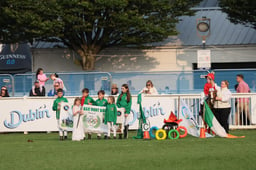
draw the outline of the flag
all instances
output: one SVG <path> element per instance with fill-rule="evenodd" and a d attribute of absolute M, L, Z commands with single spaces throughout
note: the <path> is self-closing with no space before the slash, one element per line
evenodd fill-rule
<path fill-rule="evenodd" d="M 224 128 L 223 128 L 215 117 L 213 113 L 209 107 L 206 102 L 204 102 L 205 106 L 205 118 L 204 116 L 205 121 L 207 124 L 211 129 L 211 130 L 215 132 L 215 134 L 221 137 L 230 138 L 244 138 L 244 136 L 238 137 L 239 136 L 234 136 L 227 133 L 226 132 Z"/>
<path fill-rule="evenodd" d="M 198 124 L 196 120 L 184 100 L 181 100 L 180 110 L 179 117 L 180 118 L 182 119 L 181 123 L 178 125 L 186 127 L 188 134 L 189 134 L 195 137 L 200 137 L 200 129 Z M 206 137 L 214 137 L 210 134 L 206 133 Z"/>
<path fill-rule="evenodd" d="M 139 104 L 140 116 L 139 122 L 139 126 L 137 132 L 137 136 L 132 137 L 135 139 L 143 139 L 143 135 L 142 126 L 143 123 L 146 123 L 146 119 L 144 113 L 142 105 L 142 94 L 139 94 L 137 100 L 137 104 Z"/>

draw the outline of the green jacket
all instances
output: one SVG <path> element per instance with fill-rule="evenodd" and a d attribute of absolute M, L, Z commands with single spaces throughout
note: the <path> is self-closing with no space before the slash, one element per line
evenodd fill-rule
<path fill-rule="evenodd" d="M 62 102 L 68 102 L 68 100 L 62 96 L 63 97 L 55 99 L 53 104 L 52 109 L 54 111 L 56 111 L 56 119 L 59 119 L 60 117 L 60 110 L 58 110 L 58 104 Z"/>
<path fill-rule="evenodd" d="M 112 123 L 116 124 L 117 116 L 117 112 L 116 105 L 114 104 L 109 104 L 106 106 L 106 110 L 104 119 L 104 123 L 107 124 L 107 122 L 114 122 Z"/>
<path fill-rule="evenodd" d="M 119 95 L 117 99 L 117 103 L 116 103 L 118 108 L 125 108 L 125 114 L 130 114 L 132 101 L 132 97 L 131 96 L 130 101 L 128 104 L 127 99 L 127 95 L 128 94 L 124 93 L 121 99 L 121 102 L 120 100 L 120 96 L 122 95 Z"/>
<path fill-rule="evenodd" d="M 106 99 L 103 98 L 102 100 L 98 99 L 96 101 L 96 106 L 107 106 L 108 103 Z"/>
<path fill-rule="evenodd" d="M 89 105 L 87 104 L 92 103 L 92 105 L 96 105 L 95 101 L 94 100 L 94 99 L 89 96 L 87 96 L 84 101 L 84 104 Z M 82 98 L 81 97 L 81 99 L 82 99 Z"/>

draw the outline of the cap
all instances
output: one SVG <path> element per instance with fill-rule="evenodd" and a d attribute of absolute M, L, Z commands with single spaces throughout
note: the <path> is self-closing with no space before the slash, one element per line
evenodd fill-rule
<path fill-rule="evenodd" d="M 35 80 L 34 84 L 35 83 L 39 83 L 39 80 Z"/>
<path fill-rule="evenodd" d="M 208 77 L 212 79 L 213 81 L 215 78 L 214 73 L 209 73 L 206 75 L 206 79 Z"/>

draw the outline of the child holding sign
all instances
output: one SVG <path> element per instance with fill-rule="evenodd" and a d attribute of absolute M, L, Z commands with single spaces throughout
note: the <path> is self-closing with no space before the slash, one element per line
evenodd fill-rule
<path fill-rule="evenodd" d="M 83 140 L 85 136 L 84 133 L 84 129 L 82 121 L 82 119 L 78 120 L 79 115 L 82 115 L 83 113 L 82 109 L 81 111 L 81 105 L 80 107 L 81 101 L 79 97 L 77 97 L 76 99 L 75 97 L 73 108 L 73 124 L 76 125 L 77 125 L 77 122 L 80 121 L 78 127 L 74 126 L 73 125 L 72 140 L 74 141 L 78 141 Z"/>
<path fill-rule="evenodd" d="M 88 88 L 84 88 L 82 91 L 81 106 L 82 108 L 84 104 L 87 105 L 96 105 L 95 101 L 89 96 L 89 89 Z M 91 133 L 88 133 L 88 139 L 91 139 Z"/>
<path fill-rule="evenodd" d="M 116 139 L 116 126 L 115 128 L 117 117 L 117 109 L 115 103 L 115 98 L 113 96 L 109 96 L 108 99 L 108 103 L 106 109 L 104 120 L 104 123 L 107 124 L 108 128 L 108 133 L 107 138 L 110 139 L 110 132 L 112 128 L 114 135 L 113 133 L 113 138 Z"/>
<path fill-rule="evenodd" d="M 107 106 L 108 102 L 104 97 L 105 93 L 105 91 L 104 90 L 100 90 L 99 92 L 98 90 L 98 99 L 96 101 L 96 105 L 99 106 Z M 101 139 L 101 134 L 99 134 L 101 133 L 97 134 L 97 138 L 100 139 Z M 104 136 L 105 140 L 107 137 L 107 136 L 108 135 L 104 134 L 105 138 Z M 104 118 L 104 115 L 103 116 Z"/>
<path fill-rule="evenodd" d="M 65 131 L 60 128 L 60 120 L 59 122 L 60 116 L 60 108 L 61 102 L 68 102 L 68 100 L 67 99 L 63 97 L 63 91 L 62 89 L 58 89 L 57 92 L 57 100 L 56 98 L 53 104 L 52 109 L 54 111 L 56 111 L 56 115 L 57 123 L 59 131 L 60 140 L 67 139 L 67 132 L 65 129 Z M 63 137 L 63 132 L 64 134 L 64 138 Z"/>

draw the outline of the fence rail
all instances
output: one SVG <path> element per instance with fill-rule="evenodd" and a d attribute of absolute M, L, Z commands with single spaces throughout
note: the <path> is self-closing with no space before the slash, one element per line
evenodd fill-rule
<path fill-rule="evenodd" d="M 231 129 L 255 129 L 256 127 L 256 93 L 233 93 L 232 96 L 230 104 L 231 104 L 231 112 L 229 116 L 229 124 Z M 174 110 L 176 115 L 178 116 L 179 108 L 179 100 L 184 100 L 186 104 L 187 104 L 200 126 L 202 126 L 202 119 L 199 115 L 200 105 L 200 95 L 198 94 L 174 94 L 176 95 L 171 95 L 175 100 L 175 106 Z M 159 97 L 161 96 L 160 94 Z"/>
<path fill-rule="evenodd" d="M 89 88 L 92 95 L 97 94 L 97 91 L 101 89 L 105 90 L 108 95 L 111 89 L 111 84 L 114 83 L 120 88 L 122 84 L 126 83 L 129 85 L 131 93 L 136 95 L 144 87 L 147 80 L 152 80 L 154 85 L 157 89 L 160 94 L 181 94 L 200 93 L 202 90 L 205 83 L 204 75 L 208 72 L 204 70 L 198 70 L 196 71 L 175 71 L 153 72 L 88 72 L 66 73 L 59 73 L 60 78 L 63 79 L 65 85 L 67 89 L 65 96 L 71 96 L 80 95 L 81 89 L 85 87 Z M 30 73 L 28 74 L 18 74 L 14 75 L 6 74 L 0 74 L 0 86 L 6 85 L 8 89 L 12 96 L 23 96 L 28 95 L 31 88 L 35 79 L 35 73 Z M 236 83 L 236 74 L 243 74 L 247 83 L 250 87 L 252 92 L 256 92 L 256 69 L 249 69 L 245 70 L 215 70 L 215 81 L 218 85 L 223 80 L 228 80 L 230 84 L 230 91 L 235 92 L 234 87 Z M 46 93 L 53 89 L 52 81 L 50 79 L 46 84 Z M 49 77 L 50 73 L 45 74 Z"/>
<path fill-rule="evenodd" d="M 164 118 L 168 118 L 171 110 L 176 114 L 177 118 L 180 112 L 181 114 L 180 106 L 181 108 L 181 100 L 183 100 L 190 110 L 199 126 L 202 126 L 202 119 L 199 115 L 200 105 L 200 94 L 173 94 L 169 95 L 148 95 L 144 98 L 149 97 L 147 101 L 143 107 L 145 115 L 145 117 L 147 112 L 148 119 L 153 120 L 152 127 L 157 125 L 153 123 L 156 123 L 161 126 Z M 231 129 L 256 129 L 256 93 L 252 93 L 250 94 L 233 94 L 231 101 L 231 112 L 229 116 L 229 124 Z M 38 109 L 48 109 L 47 113 L 53 114 L 52 115 L 54 126 L 55 128 L 55 113 L 51 110 L 54 97 L 13 97 L 9 98 L 4 98 L 0 100 L 0 104 L 2 111 L 0 117 L 0 121 L 2 122 L 7 119 L 9 122 L 10 115 L 14 109 L 16 114 L 18 110 L 20 114 L 29 114 L 33 112 L 36 113 Z M 138 129 L 138 123 L 137 119 L 139 115 L 139 108 L 137 102 L 137 96 L 133 94 L 132 99 L 132 106 L 131 113 L 129 117 L 131 123 L 130 125 L 131 129 Z M 238 101 L 242 99 L 248 99 L 247 105 L 241 105 Z M 68 101 L 72 104 L 76 96 L 68 96 Z M 164 114 L 155 112 L 153 110 L 160 107 Z M 17 123 L 17 120 L 13 120 L 12 119 L 13 123 Z M 97 96 L 91 96 L 95 99 L 97 99 Z M 8 129 L 11 131 L 15 131 L 15 129 Z M 15 105 L 9 104 L 10 103 L 15 103 Z M 17 119 L 15 116 L 12 118 Z M 4 126 L 1 123 L 0 126 Z M 32 129 L 28 131 L 34 131 Z M 164 116 L 160 119 L 158 118 Z"/>

